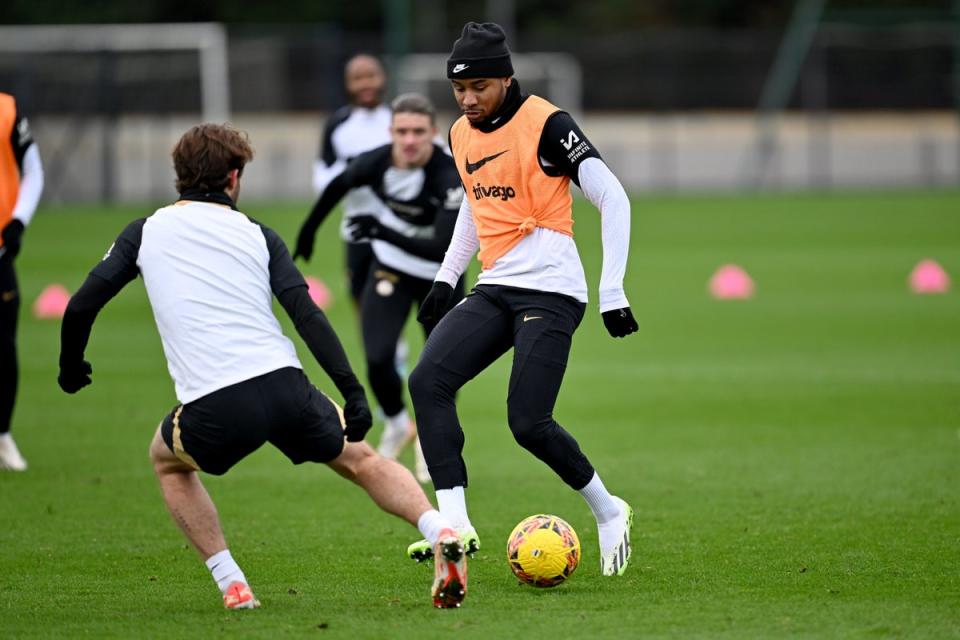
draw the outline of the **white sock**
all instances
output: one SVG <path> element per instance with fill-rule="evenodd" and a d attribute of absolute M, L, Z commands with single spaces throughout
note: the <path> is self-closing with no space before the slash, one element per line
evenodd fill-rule
<path fill-rule="evenodd" d="M 423 513 L 418 520 L 418 528 L 422 535 L 431 545 L 435 545 L 438 541 L 440 532 L 444 529 L 450 528 L 454 528 L 444 516 L 437 510 L 432 509 Z"/>
<path fill-rule="evenodd" d="M 387 416 L 385 419 L 385 426 L 388 431 L 401 432 L 405 433 L 409 427 L 410 420 L 407 412 L 402 408 L 400 412 L 393 416 Z"/>
<path fill-rule="evenodd" d="M 208 558 L 205 562 L 222 593 L 225 593 L 231 583 L 237 581 L 247 583 L 245 576 L 228 549 L 226 549 Z"/>
<path fill-rule="evenodd" d="M 0 444 L 5 444 L 9 442 L 12 442 L 12 437 L 10 433 L 8 432 L 3 432 L 5 433 L 0 433 Z"/>
<path fill-rule="evenodd" d="M 589 483 L 583 488 L 578 491 L 588 504 L 597 522 L 600 526 L 617 518 L 620 514 L 620 509 L 617 503 L 613 500 L 611 495 L 607 490 L 596 472 L 595 473 Z"/>
<path fill-rule="evenodd" d="M 464 487 L 458 486 L 450 489 L 438 490 L 436 492 L 438 508 L 441 514 L 458 530 L 472 528 L 466 509 Z"/>

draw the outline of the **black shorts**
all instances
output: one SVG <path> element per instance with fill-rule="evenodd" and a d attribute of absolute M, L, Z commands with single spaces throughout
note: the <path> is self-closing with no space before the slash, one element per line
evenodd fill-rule
<path fill-rule="evenodd" d="M 351 297 L 358 303 L 360 303 L 374 257 L 371 242 L 346 242 L 345 253 L 347 279 Z"/>
<path fill-rule="evenodd" d="M 312 385 L 301 370 L 287 367 L 223 388 L 184 405 L 177 406 L 161 423 L 161 434 L 165 443 L 178 458 L 200 470 L 215 475 L 222 475 L 234 465 L 266 442 L 270 442 L 296 464 L 307 462 L 326 463 L 339 456 L 344 446 L 343 422 L 341 408 Z"/>

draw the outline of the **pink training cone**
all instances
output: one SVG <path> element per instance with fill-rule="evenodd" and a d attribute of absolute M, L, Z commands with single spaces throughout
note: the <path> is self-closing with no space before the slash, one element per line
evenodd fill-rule
<path fill-rule="evenodd" d="M 306 275 L 305 280 L 308 286 L 308 294 L 317 306 L 324 310 L 332 303 L 332 296 L 329 289 L 322 280 L 308 276 Z"/>
<path fill-rule="evenodd" d="M 712 296 L 717 299 L 748 299 L 753 296 L 755 288 L 753 280 L 744 269 L 737 265 L 729 264 L 720 267 L 711 278 L 709 284 L 709 289 Z"/>
<path fill-rule="evenodd" d="M 63 285 L 57 284 L 51 284 L 43 290 L 34 303 L 33 308 L 33 312 L 36 318 L 41 319 L 62 319 L 71 296 L 67 289 Z"/>
<path fill-rule="evenodd" d="M 912 291 L 918 294 L 940 294 L 948 292 L 950 281 L 949 277 L 941 265 L 934 260 L 926 259 L 917 264 L 911 273 L 909 280 Z"/>

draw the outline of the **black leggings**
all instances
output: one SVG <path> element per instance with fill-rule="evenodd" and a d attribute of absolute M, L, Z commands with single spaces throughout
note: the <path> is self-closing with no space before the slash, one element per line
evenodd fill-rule
<path fill-rule="evenodd" d="M 20 298 L 12 259 L 0 256 L 0 434 L 9 432 L 18 383 L 18 366 L 16 346 L 16 336 Z"/>
<path fill-rule="evenodd" d="M 568 296 L 496 285 L 479 285 L 464 302 L 449 312 L 430 335 L 420 359 L 409 380 L 423 452 L 437 490 L 467 485 L 467 472 L 462 456 L 464 434 L 456 415 L 455 393 L 469 380 L 476 376 L 512 347 L 514 354 L 507 401 L 508 423 L 517 442 L 549 466 L 571 487 L 581 490 L 593 477 L 594 469 L 574 438 L 553 419 L 553 411 L 565 371 L 573 334 L 582 319 L 585 305 Z"/>
<path fill-rule="evenodd" d="M 373 252 L 370 242 L 345 242 L 345 265 L 347 282 L 350 294 L 357 305 L 361 303 L 363 291 L 366 284 L 373 260 Z"/>
<path fill-rule="evenodd" d="M 361 300 L 361 322 L 368 377 L 372 393 L 387 416 L 394 416 L 404 408 L 402 379 L 395 366 L 396 346 L 414 303 L 421 304 L 434 282 L 411 276 L 385 266 L 374 259 L 369 269 L 369 274 Z M 463 290 L 461 281 L 456 288 L 458 299 L 462 297 Z M 425 335 L 429 336 L 432 326 L 424 327 Z"/>

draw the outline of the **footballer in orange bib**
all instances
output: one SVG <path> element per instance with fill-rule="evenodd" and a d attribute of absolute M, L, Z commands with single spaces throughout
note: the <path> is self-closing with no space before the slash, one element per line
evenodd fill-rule
<path fill-rule="evenodd" d="M 583 318 L 588 302 L 588 287 L 573 233 L 571 182 L 600 210 L 603 247 L 603 265 L 598 294 L 600 315 L 611 336 L 621 338 L 638 330 L 623 288 L 629 242 L 630 204 L 623 188 L 571 115 L 540 97 L 524 94 L 515 78 L 504 32 L 496 23 L 467 23 L 447 62 L 447 75 L 462 115 L 454 124 L 449 135 L 451 149 L 465 192 L 449 247 L 418 317 L 421 322 L 437 323 L 409 380 L 423 451 L 435 487 L 440 513 L 457 528 L 469 552 L 480 548 L 480 538 L 466 511 L 467 468 L 462 453 L 466 435 L 456 412 L 456 391 L 510 350 L 513 358 L 506 403 L 508 423 L 516 442 L 550 467 L 569 486 L 581 494 L 597 520 L 603 576 L 621 575 L 629 563 L 632 510 L 624 499 L 610 494 L 574 437 L 555 420 L 554 411 L 575 331 Z M 455 307 L 455 285 L 478 251 L 482 269 L 473 291 Z M 421 559 L 430 553 L 428 541 L 419 541 L 407 549 L 412 558 Z"/>

